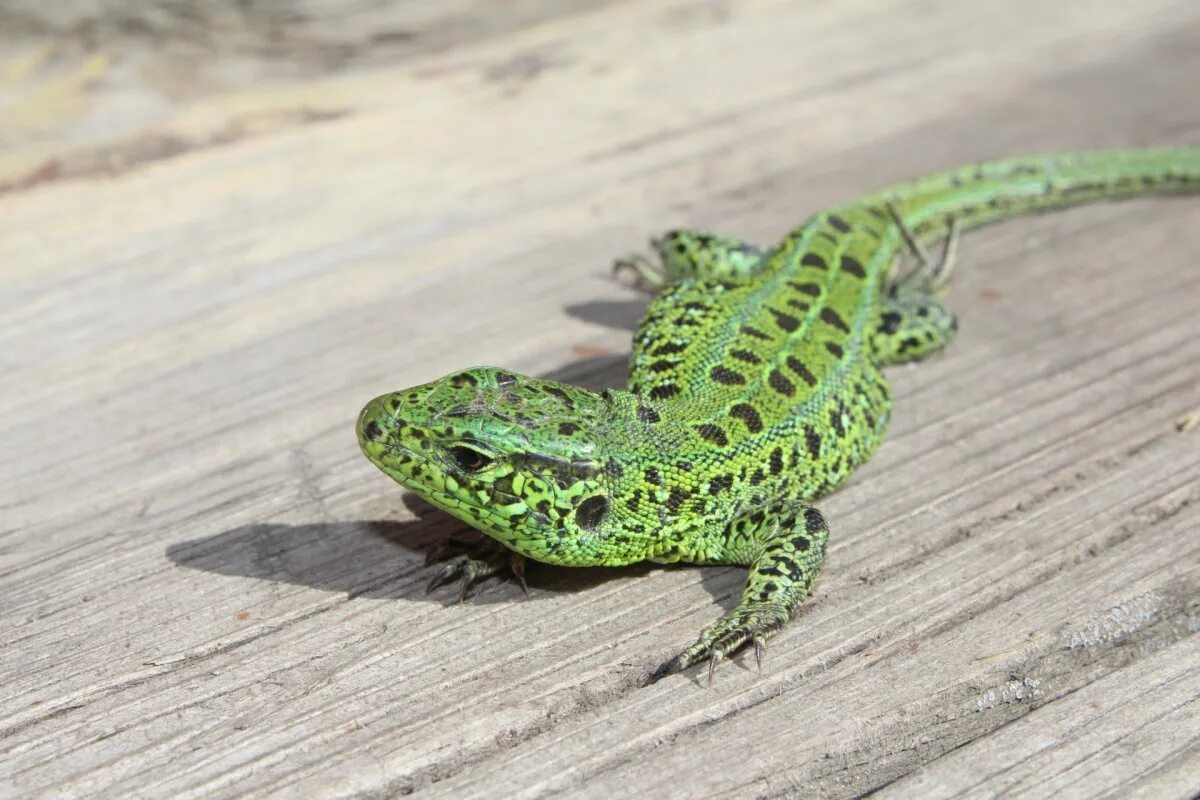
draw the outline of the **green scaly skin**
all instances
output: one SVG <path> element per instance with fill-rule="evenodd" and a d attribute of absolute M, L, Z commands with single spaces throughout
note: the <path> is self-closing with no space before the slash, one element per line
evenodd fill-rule
<path fill-rule="evenodd" d="M 592 391 L 487 367 L 468 369 L 423 385 L 377 397 L 364 408 L 358 422 L 358 441 L 367 457 L 393 479 L 517 553 L 537 561 L 570 566 L 623 565 L 641 561 L 742 565 L 751 569 L 739 606 L 702 632 L 697 642 L 658 670 L 662 675 L 708 659 L 710 672 L 724 656 L 753 641 L 757 653 L 810 592 L 821 566 L 828 533 L 826 521 L 811 501 L 841 484 L 876 449 L 888 422 L 892 399 L 880 367 L 927 356 L 953 340 L 956 319 L 940 300 L 946 271 L 926 267 L 894 280 L 891 267 L 907 248 L 904 229 L 920 244 L 938 240 L 951 232 L 1026 213 L 1099 200 L 1200 191 L 1200 149 L 1079 153 L 1002 160 L 942 173 L 884 190 L 814 216 L 771 249 L 704 232 L 674 231 L 656 243 L 662 263 L 660 278 L 641 260 L 623 262 L 664 286 L 647 311 L 634 340 L 629 390 Z M 493 561 L 457 563 L 467 582 L 497 569 Z"/>

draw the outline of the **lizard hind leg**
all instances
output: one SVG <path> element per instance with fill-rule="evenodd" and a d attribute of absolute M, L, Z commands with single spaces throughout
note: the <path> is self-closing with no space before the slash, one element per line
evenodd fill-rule
<path fill-rule="evenodd" d="M 616 260 L 613 267 L 614 274 L 628 273 L 634 287 L 655 292 L 666 286 L 689 280 L 713 278 L 742 278 L 754 274 L 761 264 L 764 248 L 736 238 L 698 230 L 673 230 L 650 242 L 658 257 L 658 264 L 639 254 Z"/>
<path fill-rule="evenodd" d="M 951 218 L 939 260 L 935 263 L 919 240 L 906 224 L 902 216 L 894 204 L 888 203 L 887 208 L 912 253 L 918 261 L 918 267 L 893 284 L 893 294 L 898 290 L 915 289 L 940 297 L 946 292 L 957 258 L 957 244 L 960 231 L 960 224 L 958 218 Z"/>
<path fill-rule="evenodd" d="M 764 643 L 787 623 L 796 607 L 809 595 L 822 565 L 828 533 L 826 522 L 818 509 L 803 503 L 791 503 L 774 509 L 767 514 L 754 514 L 733 523 L 730 537 L 734 552 L 749 552 L 750 573 L 738 605 L 702 632 L 696 643 L 659 667 L 652 677 L 656 678 L 685 669 L 706 659 L 709 663 L 709 682 L 718 663 L 728 655 L 748 644 L 754 644 L 756 658 L 760 662 Z"/>
<path fill-rule="evenodd" d="M 890 282 L 882 299 L 880 311 L 872 338 L 872 346 L 877 362 L 882 365 L 897 364 L 922 359 L 943 349 L 954 339 L 957 329 L 956 317 L 942 299 L 956 260 L 956 249 L 959 227 L 957 220 L 951 220 L 940 259 L 934 263 L 918 239 L 911 232 L 894 206 L 888 205 L 893 218 L 918 262 L 917 267 L 898 279 Z"/>

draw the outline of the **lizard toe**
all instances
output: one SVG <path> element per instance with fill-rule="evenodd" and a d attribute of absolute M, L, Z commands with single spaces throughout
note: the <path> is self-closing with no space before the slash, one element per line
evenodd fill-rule
<path fill-rule="evenodd" d="M 709 682 L 719 662 L 729 655 L 738 651 L 753 641 L 756 661 L 760 669 L 766 640 L 783 627 L 790 615 L 786 606 L 776 603 L 744 603 L 702 632 L 696 643 L 675 658 L 663 664 L 655 673 L 656 677 L 681 671 L 704 660 L 709 660 Z"/>

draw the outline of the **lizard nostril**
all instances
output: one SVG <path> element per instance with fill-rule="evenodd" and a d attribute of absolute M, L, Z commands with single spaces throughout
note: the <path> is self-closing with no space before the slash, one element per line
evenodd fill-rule
<path fill-rule="evenodd" d="M 376 421 L 372 420 L 365 426 L 363 430 L 365 438 L 371 441 L 379 441 L 383 436 L 383 431 Z"/>

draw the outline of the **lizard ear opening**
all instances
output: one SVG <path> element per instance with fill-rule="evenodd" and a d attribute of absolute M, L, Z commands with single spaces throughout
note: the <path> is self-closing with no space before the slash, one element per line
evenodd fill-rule
<path fill-rule="evenodd" d="M 594 495 L 584 500 L 575 511 L 576 524 L 583 530 L 591 531 L 599 526 L 609 511 L 610 505 L 608 498 L 602 495 Z"/>

